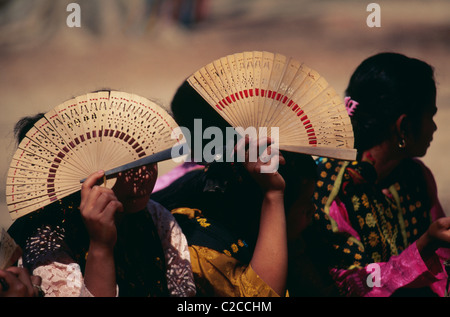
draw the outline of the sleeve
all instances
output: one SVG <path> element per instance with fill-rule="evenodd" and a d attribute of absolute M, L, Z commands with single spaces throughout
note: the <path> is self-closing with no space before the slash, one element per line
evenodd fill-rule
<path fill-rule="evenodd" d="M 45 297 L 94 297 L 87 288 L 84 283 L 84 280 L 79 265 L 75 263 L 66 264 L 55 262 L 50 263 L 50 264 L 37 267 L 33 272 L 33 275 L 41 276 L 42 280 L 41 287 L 45 294 Z M 119 293 L 118 286 L 116 286 L 116 298 Z"/>
<path fill-rule="evenodd" d="M 33 274 L 42 277 L 42 282 L 41 286 L 47 297 L 91 297 L 92 295 L 87 289 L 84 284 L 84 278 L 80 266 L 71 255 L 72 251 L 66 243 L 66 236 L 65 229 L 59 225 L 51 224 L 46 224 L 36 228 L 26 240 L 23 254 L 20 265 L 29 269 Z M 118 287 L 116 287 L 116 294 L 118 294 Z"/>
<path fill-rule="evenodd" d="M 402 288 L 412 288 L 431 287 L 437 294 L 442 296 L 445 291 L 445 282 L 446 278 L 445 271 L 442 264 L 437 257 L 433 257 L 426 264 L 422 259 L 418 251 L 415 242 L 397 256 L 393 256 L 386 262 L 372 263 L 363 267 L 356 265 L 351 266 L 344 269 L 340 268 L 333 268 L 330 272 L 333 278 L 342 292 L 351 296 L 379 296 L 384 297 L 391 296 L 396 291 Z M 354 248 L 348 247 L 359 243 L 359 237 L 350 234 L 354 232 L 347 220 L 347 212 L 344 205 L 333 202 L 330 208 L 330 218 L 332 216 L 338 227 L 342 227 L 350 236 L 345 243 L 348 246 L 341 246 L 345 252 L 357 259 L 361 258 L 363 251 L 360 247 L 355 253 Z"/>
<path fill-rule="evenodd" d="M 53 262 L 49 264 L 40 266 L 33 270 L 33 275 L 39 275 L 42 279 L 42 285 L 41 285 L 46 297 L 68 297 L 91 296 L 84 285 L 83 278 L 79 265 L 75 263 L 65 264 L 57 262 Z"/>
<path fill-rule="evenodd" d="M 279 297 L 279 295 L 268 286 L 257 274 L 250 265 L 244 265 L 236 259 L 225 254 L 205 247 L 197 246 L 189 246 L 190 251 L 192 266 L 199 293 L 204 296 L 231 297 Z"/>
<path fill-rule="evenodd" d="M 160 237 L 165 256 L 167 270 L 166 274 L 170 295 L 176 297 L 187 297 L 196 295 L 196 289 L 191 267 L 190 255 L 186 238 L 174 217 L 166 208 L 154 201 L 149 201 L 148 205 L 148 209 L 157 228 L 159 237 Z"/>

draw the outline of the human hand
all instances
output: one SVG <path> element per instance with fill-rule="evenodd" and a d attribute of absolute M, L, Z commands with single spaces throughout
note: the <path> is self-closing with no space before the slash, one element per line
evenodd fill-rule
<path fill-rule="evenodd" d="M 121 202 L 117 198 L 112 190 L 105 187 L 101 187 L 96 185 L 100 179 L 104 176 L 104 172 L 102 171 L 91 174 L 82 185 L 81 194 L 81 201 L 80 208 L 82 216 L 89 234 L 91 246 L 96 246 L 105 247 L 109 249 L 113 248 L 117 240 L 117 232 L 115 220 L 116 214 L 123 211 L 123 207 Z"/>
<path fill-rule="evenodd" d="M 431 224 L 426 232 L 417 240 L 416 245 L 422 257 L 426 257 L 435 251 L 439 248 L 443 247 L 448 248 L 450 247 L 450 217 L 444 217 L 435 221 Z"/>
<path fill-rule="evenodd" d="M 240 159 L 244 161 L 243 164 L 246 169 L 259 185 L 265 192 L 273 191 L 284 192 L 285 186 L 285 182 L 282 176 L 277 171 L 280 164 L 285 165 L 285 160 L 276 146 L 275 148 L 271 139 L 266 137 L 256 140 L 250 139 L 246 137 L 240 140 L 237 144 L 234 149 Z M 258 157 L 256 157 L 262 147 L 266 147 L 263 153 Z M 254 154 L 252 158 L 252 153 Z"/>
<path fill-rule="evenodd" d="M 30 275 L 28 271 L 24 268 L 16 267 L 11 267 L 5 270 L 0 270 L 0 297 L 43 297 L 44 295 L 41 288 L 42 279 L 38 276 Z"/>

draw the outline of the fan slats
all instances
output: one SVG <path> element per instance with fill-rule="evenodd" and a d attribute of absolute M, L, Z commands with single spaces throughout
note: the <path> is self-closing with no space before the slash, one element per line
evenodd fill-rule
<path fill-rule="evenodd" d="M 320 155 L 349 160 L 356 159 L 356 151 L 353 147 L 354 141 L 352 126 L 343 101 L 325 79 L 314 70 L 300 62 L 280 54 L 262 51 L 252 51 L 233 54 L 221 58 L 205 66 L 188 78 L 190 85 L 232 126 L 238 131 L 252 127 L 258 128 L 265 127 L 269 130 L 273 127 L 279 128 L 279 143 L 280 149 L 314 155 Z"/>
<path fill-rule="evenodd" d="M 130 93 L 101 91 L 76 97 L 61 104 L 51 110 L 30 129 L 14 154 L 8 172 L 6 190 L 6 198 L 11 217 L 15 219 L 78 191 L 81 187 L 80 180 L 101 169 L 106 171 L 140 159 L 148 155 L 168 149 L 181 141 L 171 137 L 171 132 L 179 126 L 164 109 L 148 99 Z M 111 187 L 114 181 L 108 183 Z"/>

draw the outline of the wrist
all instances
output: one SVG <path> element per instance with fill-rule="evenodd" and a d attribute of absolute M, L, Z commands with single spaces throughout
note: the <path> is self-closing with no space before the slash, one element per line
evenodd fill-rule
<path fill-rule="evenodd" d="M 265 192 L 264 197 L 264 198 L 269 200 L 272 201 L 276 201 L 283 200 L 284 202 L 284 190 L 269 190 Z"/>
<path fill-rule="evenodd" d="M 437 249 L 437 248 L 433 242 L 433 241 L 432 237 L 427 233 L 429 232 L 425 232 L 416 242 L 416 246 L 423 260 L 425 261 L 431 257 L 434 253 Z"/>
<path fill-rule="evenodd" d="M 93 242 L 91 240 L 89 247 L 88 254 L 89 256 L 102 257 L 108 257 L 113 255 L 114 253 L 114 247 L 106 244 Z"/>

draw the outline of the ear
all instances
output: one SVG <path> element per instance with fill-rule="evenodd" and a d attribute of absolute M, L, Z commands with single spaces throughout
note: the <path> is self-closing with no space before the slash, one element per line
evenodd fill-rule
<path fill-rule="evenodd" d="M 405 114 L 403 114 L 399 116 L 395 123 L 395 131 L 399 139 L 405 139 L 409 133 L 409 119 L 407 115 Z"/>

